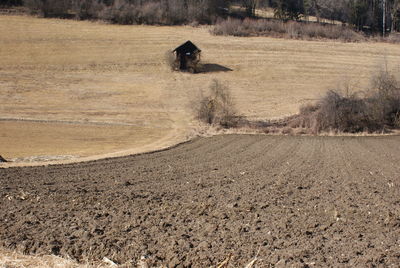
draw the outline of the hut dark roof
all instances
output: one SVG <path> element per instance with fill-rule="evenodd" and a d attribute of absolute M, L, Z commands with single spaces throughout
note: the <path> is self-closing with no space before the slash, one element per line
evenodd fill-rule
<path fill-rule="evenodd" d="M 189 53 L 191 54 L 195 52 L 201 52 L 201 50 L 195 45 L 190 41 L 188 41 L 186 42 L 175 49 L 173 52 L 177 52 L 177 54 L 185 54 Z"/>
<path fill-rule="evenodd" d="M 0 155 L 0 162 L 7 162 L 7 160 Z"/>

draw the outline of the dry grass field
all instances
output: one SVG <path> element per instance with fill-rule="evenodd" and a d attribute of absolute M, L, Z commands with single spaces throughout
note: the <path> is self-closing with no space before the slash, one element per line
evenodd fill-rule
<path fill-rule="evenodd" d="M 120 26 L 100 23 L 53 19 L 42 19 L 25 16 L 0 16 L 0 120 L 0 153 L 3 157 L 25 159 L 34 156 L 45 156 L 50 159 L 91 156 L 106 153 L 127 152 L 137 152 L 165 147 L 186 139 L 193 131 L 195 124 L 192 108 L 200 90 L 206 90 L 212 79 L 217 79 L 230 87 L 239 111 L 250 118 L 278 118 L 296 113 L 300 105 L 318 98 L 327 90 L 349 80 L 356 90 L 368 84 L 371 75 L 385 59 L 392 68 L 397 66 L 400 53 L 400 46 L 381 43 L 349 43 L 276 39 L 260 37 L 248 38 L 213 36 L 209 33 L 209 27 L 194 27 Z M 171 72 L 164 62 L 164 53 L 187 40 L 191 40 L 203 50 L 202 63 L 217 64 L 233 70 L 226 72 L 217 72 L 211 69 L 204 73 L 194 74 Z"/>
<path fill-rule="evenodd" d="M 14 159 L 9 159 L 16 161 L 33 162 L 39 160 L 63 160 L 72 159 L 77 156 L 92 156 L 98 154 L 105 154 L 127 148 L 142 148 L 152 144 L 156 141 L 164 140 L 169 130 L 160 128 L 159 129 L 143 127 L 118 125 L 97 125 L 54 123 L 23 121 L 25 122 L 13 121 L 0 121 L 1 137 L 3 141 L 2 146 L 2 150 L 6 152 L 12 152 Z M 58 156 L 47 155 L 55 149 Z M 29 156 L 26 152 L 35 152 L 36 157 L 33 155 Z M 57 148 L 53 147 L 57 144 Z M 142 152 L 138 150 L 136 153 Z"/>

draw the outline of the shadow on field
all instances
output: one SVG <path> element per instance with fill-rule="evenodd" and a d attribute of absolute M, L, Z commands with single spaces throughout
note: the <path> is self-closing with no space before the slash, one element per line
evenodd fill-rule
<path fill-rule="evenodd" d="M 233 71 L 233 70 L 227 67 L 217 64 L 204 64 L 198 67 L 198 73 L 205 73 L 220 72 L 224 72 Z"/>

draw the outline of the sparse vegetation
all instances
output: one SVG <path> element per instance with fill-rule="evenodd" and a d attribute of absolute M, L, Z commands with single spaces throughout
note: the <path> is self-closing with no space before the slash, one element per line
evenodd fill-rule
<path fill-rule="evenodd" d="M 219 124 L 226 128 L 234 127 L 243 128 L 248 128 L 266 133 L 272 133 L 288 135 L 299 134 L 317 134 L 326 132 L 341 133 L 358 133 L 362 132 L 371 133 L 383 133 L 400 127 L 400 81 L 391 73 L 385 69 L 380 71 L 373 77 L 370 90 L 358 92 L 353 92 L 349 86 L 329 91 L 314 104 L 307 104 L 300 107 L 299 114 L 278 120 L 265 120 L 253 121 L 238 117 L 234 111 L 225 112 L 224 107 L 233 107 L 227 89 L 222 86 L 216 81 L 212 83 L 210 96 L 202 99 L 199 111 L 199 119 L 209 124 Z M 225 113 L 229 116 L 224 117 Z"/>
<path fill-rule="evenodd" d="M 249 36 L 261 36 L 282 37 L 294 39 L 337 39 L 349 42 L 357 42 L 365 39 L 364 35 L 353 30 L 348 27 L 335 25 L 324 25 L 316 23 L 306 23 L 290 21 L 289 22 L 285 22 L 277 20 L 257 19 L 251 19 L 247 18 L 243 20 L 229 18 L 226 20 L 219 21 L 212 30 L 212 33 L 216 35 L 229 35 L 246 37 Z"/>
<path fill-rule="evenodd" d="M 228 87 L 224 85 L 217 80 L 213 80 L 209 88 L 209 95 L 201 97 L 199 105 L 196 112 L 199 120 L 208 124 L 213 125 L 219 125 L 225 128 L 237 127 L 238 123 L 240 117 L 238 116 Z"/>
<path fill-rule="evenodd" d="M 56 267 L 63 268 L 110 268 L 114 267 L 126 268 L 130 266 L 126 265 L 119 265 L 121 266 L 112 265 L 106 264 L 108 263 L 98 262 L 93 264 L 85 263 L 79 263 L 69 258 L 63 258 L 59 256 L 51 255 L 27 255 L 19 253 L 15 251 L 7 250 L 3 248 L 0 248 L 0 267 L 9 268 L 24 268 L 28 267 L 33 268 L 52 268 Z"/>
<path fill-rule="evenodd" d="M 331 90 L 314 105 L 309 104 L 301 108 L 299 115 L 289 122 L 289 126 L 296 127 L 307 128 L 316 134 L 324 131 L 345 132 L 355 133 L 360 132 L 386 132 L 388 129 L 400 127 L 399 123 L 400 107 L 400 84 L 393 74 L 385 70 L 380 72 L 373 78 L 372 87 L 370 90 L 360 93 L 352 93 L 348 90 Z"/>
<path fill-rule="evenodd" d="M 34 268 L 52 268 L 56 267 L 61 268 L 131 268 L 135 267 L 140 268 L 155 268 L 156 266 L 149 265 L 147 259 L 143 256 L 137 261 L 136 266 L 134 260 L 128 262 L 123 264 L 117 264 L 105 256 L 101 261 L 88 261 L 79 263 L 75 260 L 54 255 L 27 255 L 19 253 L 15 251 L 7 250 L 3 248 L 0 248 L 0 267 L 9 268 L 23 268 L 27 267 Z M 217 268 L 227 268 L 231 262 L 232 254 L 229 254 L 225 260 L 215 266 Z M 259 259 L 255 257 L 243 268 L 252 268 Z"/>
<path fill-rule="evenodd" d="M 174 55 L 171 50 L 167 50 L 165 53 L 165 62 L 169 69 L 170 68 L 172 70 L 176 70 L 178 66 L 176 66 L 175 56 Z"/>

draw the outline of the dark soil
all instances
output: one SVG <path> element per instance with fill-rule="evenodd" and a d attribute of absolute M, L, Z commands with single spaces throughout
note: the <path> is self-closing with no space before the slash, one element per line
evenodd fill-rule
<path fill-rule="evenodd" d="M 284 267 L 400 267 L 400 137 L 311 137 L 227 135 L 199 139 L 162 152 L 69 165 L 0 169 L 0 246 L 26 253 L 39 253 L 69 256 L 78 260 L 97 260 L 106 257 L 120 263 L 138 259 L 143 255 L 147 256 L 151 264 L 159 266 L 163 264 L 173 267 L 207 267 L 218 264 L 231 253 L 233 257 L 231 267 L 243 267 L 258 253 L 260 267 L 269 267 L 278 264 Z"/>

